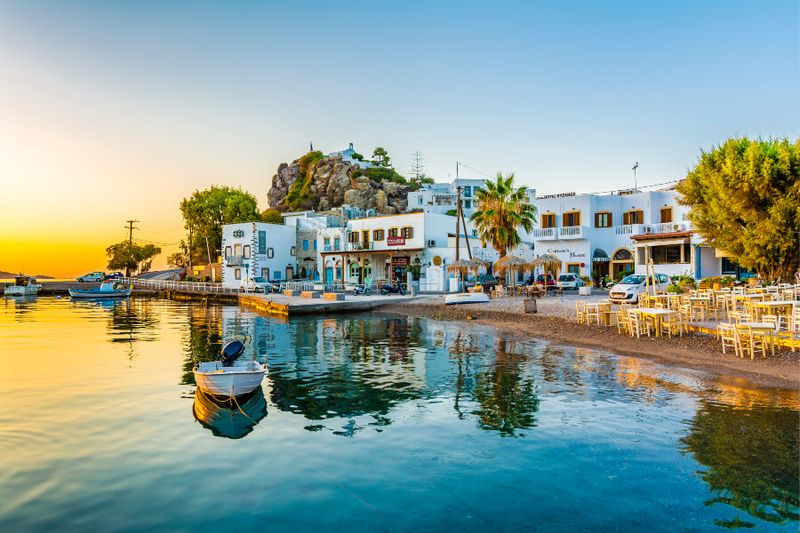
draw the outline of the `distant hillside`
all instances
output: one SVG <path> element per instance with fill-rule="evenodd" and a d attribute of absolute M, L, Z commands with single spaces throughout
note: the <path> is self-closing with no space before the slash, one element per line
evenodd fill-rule
<path fill-rule="evenodd" d="M 15 278 L 18 274 L 4 271 L 0 271 L 0 279 L 11 279 Z M 50 276 L 37 274 L 37 275 L 32 276 L 35 278 L 40 279 L 55 279 L 54 277 Z"/>

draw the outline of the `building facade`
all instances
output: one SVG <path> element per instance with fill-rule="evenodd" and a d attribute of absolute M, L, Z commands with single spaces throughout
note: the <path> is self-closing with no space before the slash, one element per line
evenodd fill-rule
<path fill-rule="evenodd" d="M 223 225 L 222 248 L 222 285 L 236 289 L 254 277 L 261 277 L 270 281 L 281 281 L 295 278 L 296 272 L 295 248 L 297 240 L 295 227 L 257 222 Z"/>
<path fill-rule="evenodd" d="M 582 194 L 570 193 L 540 196 L 536 200 L 538 223 L 531 235 L 538 255 L 551 254 L 562 260 L 562 272 L 573 272 L 597 279 L 606 275 L 616 278 L 627 272 L 644 273 L 649 256 L 658 272 L 672 276 L 687 274 L 697 279 L 722 273 L 723 259 L 715 257 L 714 249 L 705 246 L 688 219 L 688 208 L 677 203 L 677 192 L 673 189 L 651 191 L 627 190 L 606 194 Z"/>

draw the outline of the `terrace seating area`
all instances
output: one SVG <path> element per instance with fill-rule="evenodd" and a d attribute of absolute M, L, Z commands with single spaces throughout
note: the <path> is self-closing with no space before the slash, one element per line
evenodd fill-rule
<path fill-rule="evenodd" d="M 800 285 L 783 284 L 765 287 L 743 287 L 716 289 L 705 287 L 683 294 L 640 294 L 638 304 L 615 304 L 607 300 L 596 302 L 577 302 L 575 315 L 579 323 L 615 327 L 618 333 L 638 337 L 669 337 L 682 336 L 690 331 L 713 334 L 719 338 L 722 353 L 751 358 L 772 356 L 777 348 L 784 347 L 796 352 L 800 346 Z"/>

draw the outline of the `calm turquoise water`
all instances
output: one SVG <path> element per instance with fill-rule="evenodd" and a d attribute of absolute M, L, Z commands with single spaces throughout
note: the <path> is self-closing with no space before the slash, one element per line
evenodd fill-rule
<path fill-rule="evenodd" d="M 288 530 L 397 531 L 484 530 L 597 531 L 614 530 L 683 531 L 734 528 L 797 531 L 800 420 L 797 393 L 760 389 L 743 382 L 726 382 L 694 372 L 670 369 L 642 360 L 528 340 L 507 339 L 488 328 L 374 314 L 284 321 L 265 318 L 237 308 L 141 299 L 111 304 L 39 298 L 34 301 L 0 300 L 0 531 L 110 531 L 133 530 L 194 531 Z M 265 355 L 270 369 L 262 393 L 242 401 L 241 410 L 221 407 L 194 393 L 191 368 L 195 359 L 212 359 L 223 341 L 245 339 L 250 357 Z"/>

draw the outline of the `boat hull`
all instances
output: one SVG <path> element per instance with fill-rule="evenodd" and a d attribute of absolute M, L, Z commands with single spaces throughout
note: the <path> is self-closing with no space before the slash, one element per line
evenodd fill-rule
<path fill-rule="evenodd" d="M 450 294 L 445 297 L 445 304 L 452 305 L 457 304 L 461 304 L 484 303 L 489 302 L 489 296 L 486 294 L 481 292 L 479 293 L 466 293 Z"/>
<path fill-rule="evenodd" d="M 39 291 L 39 286 L 30 287 L 32 286 L 11 286 L 5 289 L 4 295 L 9 296 L 30 296 L 37 295 Z"/>
<path fill-rule="evenodd" d="M 132 290 L 128 289 L 112 291 L 104 291 L 89 289 L 91 290 L 73 289 L 68 289 L 69 293 L 72 298 L 89 298 L 93 299 L 102 298 L 124 298 L 130 296 Z"/>
<path fill-rule="evenodd" d="M 255 370 L 240 369 L 236 367 L 228 367 L 228 369 L 221 371 L 202 372 L 196 369 L 193 371 L 196 385 L 204 392 L 215 396 L 225 397 L 246 395 L 257 389 L 261 384 L 263 380 L 265 370 L 262 365 L 259 369 Z"/>

